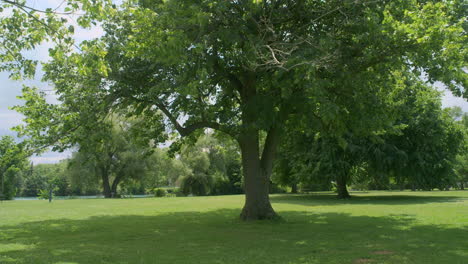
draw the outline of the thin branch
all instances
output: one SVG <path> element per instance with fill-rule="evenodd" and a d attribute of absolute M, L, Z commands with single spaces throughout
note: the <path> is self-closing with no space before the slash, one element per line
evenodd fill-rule
<path fill-rule="evenodd" d="M 51 31 L 55 34 L 62 38 L 64 38 L 64 35 L 59 32 L 60 31 L 55 30 L 43 21 L 38 18 L 32 14 L 31 13 L 30 11 L 26 10 L 27 9 L 31 9 L 29 10 L 36 11 L 34 9 L 27 6 L 18 4 L 10 1 L 8 0 L 0 0 L 16 6 L 34 20 L 42 25 L 47 29 L 45 30 Z M 73 45 L 77 50 L 82 51 L 82 50 L 79 46 L 74 43 L 73 44 Z M 65 13 L 55 13 L 57 14 L 61 14 L 68 15 L 68 12 L 67 14 Z M 53 13 L 51 12 L 41 12 L 44 13 Z M 73 14 L 71 13 L 69 13 L 69 14 Z"/>
<path fill-rule="evenodd" d="M 56 12 L 56 10 L 67 0 L 65 0 L 56 8 L 52 11 L 46 11 L 38 9 L 25 5 L 12 1 L 8 0 L 0 0 L 1 1 L 15 6 L 22 9 L 23 8 L 25 8 L 31 11 L 47 14 L 54 13 L 54 14 L 65 15 L 74 14 L 74 12 Z"/>
<path fill-rule="evenodd" d="M 68 0 L 63 0 L 53 11 L 54 13 L 58 13 L 55 11 L 57 10 Z"/>

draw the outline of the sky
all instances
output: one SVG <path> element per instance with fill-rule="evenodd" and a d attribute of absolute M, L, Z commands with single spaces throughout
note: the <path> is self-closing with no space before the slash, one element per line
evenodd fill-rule
<path fill-rule="evenodd" d="M 6 135 L 16 136 L 16 133 L 9 129 L 20 124 L 23 116 L 9 108 L 13 106 L 22 104 L 22 101 L 16 98 L 21 94 L 21 89 L 23 84 L 35 86 L 42 90 L 52 90 L 51 85 L 40 81 L 42 74 L 40 67 L 34 80 L 22 81 L 13 81 L 8 78 L 8 73 L 0 72 L 0 137 Z M 442 103 L 443 107 L 460 106 L 464 112 L 468 112 L 468 102 L 461 98 L 455 97 L 440 84 L 435 84 L 439 90 L 444 91 L 444 95 L 442 99 Z M 32 157 L 31 160 L 34 164 L 45 163 L 56 163 L 61 160 L 70 157 L 71 153 L 69 150 L 62 153 L 52 152 L 47 152 L 39 156 Z M 75 24 L 75 38 L 78 42 L 83 40 L 95 38 L 101 36 L 103 32 L 100 27 L 96 27 L 89 30 L 80 29 L 70 18 L 70 23 Z M 36 59 L 40 61 L 44 61 L 48 60 L 48 49 L 52 44 L 46 43 L 33 50 L 26 53 L 28 57 Z M 40 9 L 44 9 L 48 7 L 56 8 L 63 0 L 30 0 L 26 2 L 31 6 Z M 54 97 L 52 93 L 48 99 L 54 102 Z"/>

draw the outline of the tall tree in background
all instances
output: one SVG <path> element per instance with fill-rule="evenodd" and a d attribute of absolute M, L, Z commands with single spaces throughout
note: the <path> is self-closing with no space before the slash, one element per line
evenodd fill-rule
<path fill-rule="evenodd" d="M 385 176 L 392 172 L 396 178 L 396 182 L 406 182 L 418 189 L 431 189 L 435 188 L 444 189 L 454 185 L 452 168 L 456 155 L 460 152 L 463 145 L 463 132 L 450 115 L 449 111 L 442 109 L 440 92 L 413 78 L 402 76 L 401 81 L 408 84 L 410 88 L 403 90 L 401 95 L 400 118 L 396 121 L 405 127 L 400 134 L 390 134 L 383 137 L 385 144 L 394 146 L 396 150 L 404 152 L 404 158 L 395 158 L 387 164 L 387 168 L 383 170 Z M 369 164 L 377 173 L 385 163 L 380 160 L 371 159 L 380 155 L 381 159 L 395 157 L 396 153 L 392 151 L 384 151 L 378 144 L 374 144 L 373 155 L 369 156 Z"/>
<path fill-rule="evenodd" d="M 322 178 L 329 181 L 335 181 L 339 198 L 345 198 L 349 197 L 346 185 L 352 183 L 366 182 L 370 183 L 372 188 L 380 188 L 389 189 L 390 178 L 400 186 L 410 185 L 415 189 L 422 189 L 429 190 L 435 188 L 444 189 L 455 184 L 452 171 L 453 163 L 457 164 L 456 157 L 463 153 L 463 131 L 452 118 L 448 110 L 442 109 L 440 92 L 425 84 L 410 73 L 400 74 L 392 98 L 395 103 L 385 110 L 394 113 L 395 119 L 392 126 L 385 130 L 377 130 L 366 136 L 346 132 L 341 138 L 333 138 L 328 135 L 316 130 L 289 129 L 290 136 L 287 145 L 282 146 L 281 151 L 286 152 L 279 165 L 287 162 L 290 171 L 294 176 L 282 177 L 286 184 L 289 180 L 293 182 L 299 180 L 306 182 Z M 364 169 L 366 173 L 357 173 Z"/>
<path fill-rule="evenodd" d="M 22 171 L 27 168 L 28 162 L 28 154 L 24 150 L 22 144 L 18 144 L 14 141 L 12 137 L 7 136 L 3 136 L 0 140 L 0 188 L 0 192 L 1 198 L 6 199 L 12 199 L 16 194 L 16 182 L 20 179 Z"/>
<path fill-rule="evenodd" d="M 75 52 L 72 46 L 60 45 L 50 51 L 53 61 L 45 66 L 46 78 L 54 83 L 62 104 L 49 113 L 49 120 L 61 120 L 61 126 L 48 122 L 41 122 L 36 110 L 27 107 L 17 109 L 28 116 L 27 127 L 22 132 L 40 139 L 43 135 L 34 131 L 46 127 L 48 140 L 66 135 L 93 107 L 83 107 L 90 97 L 96 98 L 103 108 L 121 108 L 132 110 L 133 114 L 150 118 L 160 111 L 165 115 L 167 127 L 186 137 L 200 129 L 209 128 L 223 132 L 238 141 L 241 150 L 246 199 L 241 215 L 241 219 L 268 219 L 276 216 L 268 198 L 270 177 L 276 149 L 283 128 L 288 119 L 310 114 L 312 122 L 319 122 L 331 132 L 338 135 L 345 133 L 350 127 L 374 130 L 388 120 L 373 116 L 392 89 L 391 81 L 393 76 L 384 74 L 408 64 L 415 71 L 426 71 L 430 81 L 441 80 L 457 95 L 467 94 L 462 88 L 468 78 L 462 69 L 466 53 L 462 1 L 318 1 L 180 1 L 127 1 L 118 9 L 106 8 L 86 11 L 101 19 L 106 33 L 103 38 L 80 44 L 81 52 Z M 34 91 L 26 90 L 30 95 L 28 101 L 39 101 Z M 79 111 L 79 115 L 71 115 L 62 109 Z M 264 142 L 260 142 L 261 133 L 266 134 Z"/>
<path fill-rule="evenodd" d="M 184 177 L 180 179 L 182 191 L 187 194 L 191 193 L 197 195 L 234 194 L 243 193 L 241 171 L 240 152 L 238 146 L 228 137 L 221 135 L 215 135 L 212 133 L 208 133 L 199 137 L 197 141 L 193 144 L 184 146 L 181 151 L 180 160 L 190 169 L 190 173 Z"/>
<path fill-rule="evenodd" d="M 454 162 L 453 163 L 454 171 L 456 178 L 456 182 L 461 190 L 464 190 L 468 181 L 468 113 L 462 111 L 461 107 L 453 107 L 449 109 L 449 113 L 456 121 L 460 128 L 463 132 L 463 142 L 460 146 L 458 154 Z"/>
<path fill-rule="evenodd" d="M 138 124 L 138 121 L 127 120 L 114 114 L 102 122 L 98 130 L 87 131 L 86 140 L 81 140 L 77 142 L 79 150 L 74 155 L 69 166 L 73 169 L 81 171 L 85 168 L 89 168 L 86 173 L 71 173 L 76 177 L 92 177 L 100 179 L 103 189 L 104 196 L 107 198 L 117 197 L 118 186 L 123 181 L 133 178 L 137 178 L 141 179 L 147 168 L 147 158 L 151 153 L 151 149 L 149 143 L 138 144 L 137 140 L 145 140 L 141 136 L 137 136 L 132 132 Z"/>

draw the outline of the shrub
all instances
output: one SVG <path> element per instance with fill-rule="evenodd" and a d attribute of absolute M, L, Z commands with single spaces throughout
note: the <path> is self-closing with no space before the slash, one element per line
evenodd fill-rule
<path fill-rule="evenodd" d="M 282 187 L 276 184 L 272 183 L 270 183 L 270 194 L 286 193 L 286 190 Z"/>
<path fill-rule="evenodd" d="M 206 175 L 199 173 L 201 174 L 194 174 L 186 176 L 182 179 L 181 188 L 182 194 L 187 195 L 192 194 L 196 196 L 204 196 L 209 194 L 210 188 L 212 184 L 212 179 L 207 175 Z"/>
<path fill-rule="evenodd" d="M 166 190 L 161 188 L 157 188 L 159 189 L 156 189 L 155 193 L 155 197 L 165 197 L 167 194 Z"/>
<path fill-rule="evenodd" d="M 49 190 L 41 189 L 39 191 L 38 198 L 41 199 L 45 199 L 45 200 L 49 199 L 50 195 Z M 52 199 L 54 196 L 52 192 L 52 194 Z"/>

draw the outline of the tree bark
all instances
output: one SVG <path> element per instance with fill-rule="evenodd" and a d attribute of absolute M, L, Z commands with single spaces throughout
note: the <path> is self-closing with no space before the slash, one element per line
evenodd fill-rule
<path fill-rule="evenodd" d="M 112 196 L 112 192 L 111 187 L 109 181 L 109 177 L 107 168 L 101 167 L 100 170 L 102 180 L 103 188 L 103 193 L 105 198 L 113 198 Z"/>
<path fill-rule="evenodd" d="M 466 189 L 464 187 L 464 183 L 462 180 L 460 183 L 460 189 L 462 190 Z"/>
<path fill-rule="evenodd" d="M 346 180 L 345 176 L 338 176 L 336 180 L 338 197 L 340 199 L 344 199 L 352 197 L 350 196 L 346 186 Z"/>
<path fill-rule="evenodd" d="M 111 194 L 112 198 L 118 197 L 117 196 L 117 188 L 123 175 L 122 174 L 118 174 L 114 180 L 111 187 Z"/>
<path fill-rule="evenodd" d="M 297 183 L 292 183 L 291 188 L 291 193 L 295 193 L 294 194 L 298 193 L 298 187 Z"/>
<path fill-rule="evenodd" d="M 245 133 L 241 136 L 239 141 L 242 155 L 242 161 L 245 184 L 245 204 L 242 210 L 240 217 L 243 220 L 254 220 L 273 219 L 278 217 L 271 205 L 269 198 L 269 181 L 271 173 L 273 157 L 272 152 L 273 150 L 270 144 L 275 143 L 269 141 L 267 136 L 264 153 L 262 159 L 260 159 L 259 154 L 258 130 L 252 130 L 247 133 Z"/>

